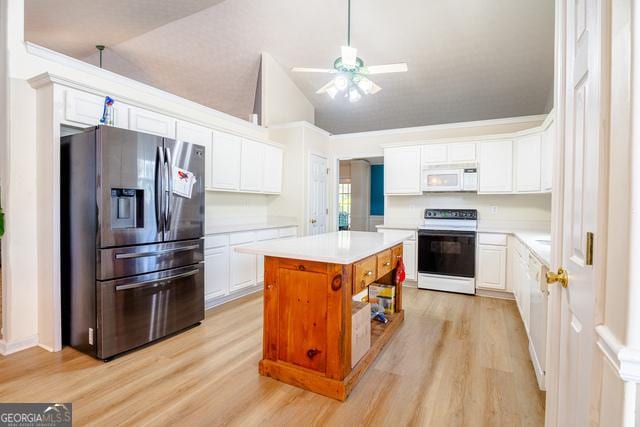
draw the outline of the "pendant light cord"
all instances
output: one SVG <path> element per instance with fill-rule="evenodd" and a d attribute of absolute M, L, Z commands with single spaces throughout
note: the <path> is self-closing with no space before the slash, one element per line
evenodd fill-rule
<path fill-rule="evenodd" d="M 347 46 L 350 46 L 350 30 L 351 26 L 350 23 L 351 9 L 350 4 L 351 6 L 351 0 L 348 0 L 348 29 L 347 42 Z"/>

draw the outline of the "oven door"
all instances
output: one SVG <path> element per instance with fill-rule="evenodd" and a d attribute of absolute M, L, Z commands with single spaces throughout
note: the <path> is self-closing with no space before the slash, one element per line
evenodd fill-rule
<path fill-rule="evenodd" d="M 437 169 L 431 169 L 427 168 L 422 170 L 422 190 L 426 192 L 437 192 L 458 191 L 462 191 L 463 187 L 463 176 L 462 169 L 453 169 L 449 170 Z"/>
<path fill-rule="evenodd" d="M 418 237 L 418 269 L 419 273 L 424 273 L 448 276 L 471 278 L 475 277 L 475 259 L 476 233 L 472 231 L 424 230 L 419 230 Z"/>

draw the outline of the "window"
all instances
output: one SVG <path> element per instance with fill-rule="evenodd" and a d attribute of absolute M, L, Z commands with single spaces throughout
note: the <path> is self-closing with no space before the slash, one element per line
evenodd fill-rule
<path fill-rule="evenodd" d="M 351 225 L 351 183 L 341 183 L 338 187 L 338 216 L 339 216 L 338 220 L 339 230 L 349 230 Z"/>

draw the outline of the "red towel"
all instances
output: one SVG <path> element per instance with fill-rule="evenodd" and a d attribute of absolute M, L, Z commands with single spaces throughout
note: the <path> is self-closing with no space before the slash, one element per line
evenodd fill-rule
<path fill-rule="evenodd" d="M 405 281 L 406 277 L 405 266 L 402 257 L 400 256 L 398 260 L 398 265 L 397 265 L 395 281 L 397 284 L 401 284 Z"/>

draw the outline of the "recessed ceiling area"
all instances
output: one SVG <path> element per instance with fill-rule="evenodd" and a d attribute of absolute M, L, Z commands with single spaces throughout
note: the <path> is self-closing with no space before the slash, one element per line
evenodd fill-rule
<path fill-rule="evenodd" d="M 358 48 L 358 55 L 368 64 L 408 62 L 408 73 L 373 76 L 383 91 L 353 104 L 344 99 L 331 100 L 327 95 L 319 95 L 314 92 L 330 80 L 330 75 L 289 73 L 291 77 L 316 109 L 316 125 L 335 134 L 547 113 L 552 107 L 553 73 L 554 0 L 462 0 L 454 2 L 442 0 L 406 0 L 402 2 L 379 0 L 352 0 L 352 45 Z M 303 2 L 291 0 L 261 0 L 115 1 L 107 2 L 26 0 L 26 39 L 96 65 L 95 44 L 105 44 L 104 68 L 244 119 L 253 111 L 261 52 L 269 52 L 286 70 L 295 66 L 329 68 L 340 54 L 340 46 L 346 43 L 347 19 L 347 0 Z"/>

